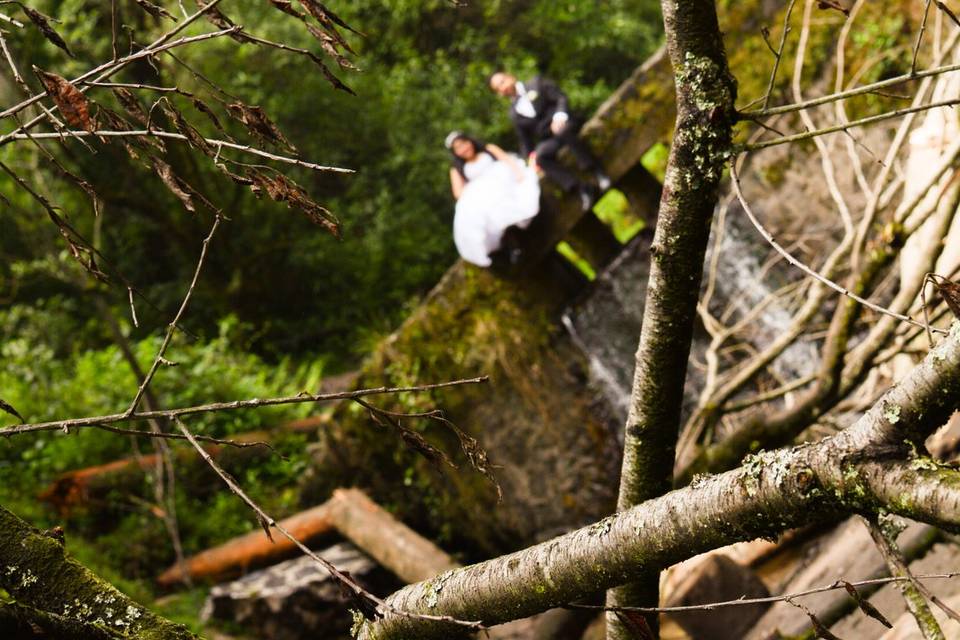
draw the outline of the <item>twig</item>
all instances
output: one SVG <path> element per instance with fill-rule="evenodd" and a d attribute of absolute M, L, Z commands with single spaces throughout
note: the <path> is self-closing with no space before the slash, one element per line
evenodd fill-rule
<path fill-rule="evenodd" d="M 856 587 L 875 586 L 908 581 L 906 576 L 893 576 L 889 577 L 869 579 L 850 583 L 840 579 L 833 583 L 793 593 L 776 596 L 770 596 L 755 598 L 740 598 L 733 600 L 721 601 L 695 605 L 688 605 L 665 607 L 609 607 L 598 605 L 566 604 L 563 608 L 605 611 L 633 611 L 643 613 L 676 613 L 694 611 L 709 611 L 722 608 L 754 605 L 779 602 L 846 588 L 846 583 Z M 960 576 L 960 571 L 941 574 L 925 574 L 913 576 L 918 580 L 945 579 L 952 579 Z"/>
<path fill-rule="evenodd" d="M 912 74 L 907 74 L 865 85 L 856 88 L 834 93 L 800 102 L 764 110 L 748 111 L 740 114 L 741 116 L 764 117 L 794 112 L 807 109 L 832 102 L 874 92 L 880 89 L 898 85 L 910 81 L 960 70 L 960 64 L 953 64 L 934 68 Z"/>
<path fill-rule="evenodd" d="M 340 167 L 322 165 L 287 156 L 275 154 L 250 146 L 212 138 L 203 138 L 207 143 L 218 148 L 229 148 L 273 160 L 317 171 L 341 173 L 354 173 L 354 170 Z M 173 139 L 184 141 L 190 140 L 184 134 L 155 129 L 121 131 L 95 131 L 69 130 L 64 132 L 77 138 L 94 137 L 153 137 Z M 38 140 L 49 139 L 59 139 L 63 136 L 59 133 L 45 132 L 43 133 L 12 133 L 0 137 L 0 147 L 12 141 L 30 138 Z"/>
<path fill-rule="evenodd" d="M 926 28 L 931 0 L 925 0 L 924 11 L 917 39 L 914 47 L 910 73 L 910 75 L 915 75 L 916 71 L 917 60 L 922 41 Z"/>
<path fill-rule="evenodd" d="M 186 293 L 174 318 L 170 323 L 160 348 L 148 372 L 140 385 L 130 406 L 127 411 L 128 416 L 134 414 L 148 386 L 159 368 L 179 322 L 187 308 L 199 278 L 207 253 L 209 245 L 221 222 L 221 215 L 217 214 L 207 236 L 203 241 L 200 255 L 193 276 Z"/>
<path fill-rule="evenodd" d="M 304 392 L 294 396 L 278 397 L 266 399 L 251 399 L 212 403 L 164 410 L 134 412 L 130 414 L 126 412 L 94 417 L 78 418 L 41 423 L 29 423 L 0 429 L 0 436 L 11 436 L 30 432 L 62 430 L 66 432 L 74 428 L 94 428 L 106 425 L 161 418 L 171 419 L 194 414 L 269 406 L 325 402 L 340 400 L 347 400 L 374 395 L 421 392 L 462 385 L 484 383 L 488 381 L 487 375 L 473 378 L 446 382 L 406 387 L 384 387 L 323 394 L 311 394 Z"/>
<path fill-rule="evenodd" d="M 216 472 L 232 492 L 240 498 L 256 515 L 267 536 L 272 539 L 271 529 L 276 529 L 306 555 L 324 568 L 337 583 L 347 591 L 368 618 L 382 615 L 387 612 L 406 617 L 454 624 L 478 631 L 485 627 L 478 621 L 463 621 L 447 616 L 441 616 L 409 613 L 395 608 L 363 588 L 347 573 L 341 571 L 328 561 L 316 554 L 266 512 L 246 494 L 236 481 L 227 473 L 220 466 L 200 444 L 181 419 L 177 417 L 174 421 L 181 432 L 207 464 Z"/>
<path fill-rule="evenodd" d="M 902 554 L 896 544 L 896 533 L 889 530 L 877 521 L 863 519 L 874 542 L 887 564 L 892 575 L 904 578 L 899 585 L 908 609 L 915 619 L 920 630 L 926 640 L 944 640 L 943 632 L 933 615 L 924 597 L 931 597 L 930 591 L 922 587 L 911 572 Z M 953 616 L 957 614 L 947 607 L 946 611 Z"/>
<path fill-rule="evenodd" d="M 727 412 L 734 412 L 741 411 L 756 405 L 778 398 L 804 386 L 815 380 L 817 376 L 813 375 L 807 375 L 796 379 L 782 386 L 767 392 L 755 395 L 740 402 L 730 404 L 725 407 Z"/>
<path fill-rule="evenodd" d="M 841 131 L 846 131 L 850 128 L 864 126 L 874 123 L 936 108 L 960 105 L 960 97 L 929 104 L 909 107 L 893 111 L 866 117 L 845 123 L 808 132 L 795 134 L 744 146 L 743 149 L 747 151 L 755 151 L 782 144 L 790 143 L 813 138 Z"/>
<path fill-rule="evenodd" d="M 743 195 L 735 161 L 731 165 L 731 175 L 734 188 L 742 207 L 753 225 L 769 244 L 791 264 L 823 284 L 840 293 L 879 313 L 890 316 L 904 322 L 920 327 L 925 327 L 926 325 L 908 316 L 894 312 L 857 295 L 846 288 L 839 285 L 807 266 L 785 250 L 762 225 L 757 218 Z M 936 328 L 930 328 L 933 332 L 945 335 L 949 332 Z"/>
<path fill-rule="evenodd" d="M 761 111 L 767 110 L 772 92 L 774 88 L 787 37 L 791 29 L 789 23 L 796 0 L 790 0 L 790 4 L 788 5 L 784 19 L 783 29 L 777 51 L 774 52 L 775 60 L 769 81 L 768 87 L 764 97 Z"/>
<path fill-rule="evenodd" d="M 135 60 L 172 48 L 198 41 L 228 35 L 237 31 L 237 27 L 180 39 L 176 41 L 168 43 L 170 39 L 182 31 L 223 0 L 212 0 L 190 16 L 142 50 L 118 60 L 112 60 L 88 71 L 74 79 L 71 83 L 76 84 L 100 73 L 110 75 Z M 0 119 L 5 118 L 22 110 L 48 95 L 46 91 L 36 94 L 0 113 Z M 102 75 L 96 80 L 102 80 L 104 76 Z"/>
<path fill-rule="evenodd" d="M 178 434 L 151 430 L 150 431 L 129 429 L 120 428 L 107 425 L 92 425 L 101 430 L 124 435 L 149 438 L 159 440 L 181 440 L 186 438 Z M 223 439 L 202 435 L 195 435 L 196 439 L 213 444 L 228 446 L 236 448 L 264 447 L 276 453 L 274 447 L 265 441 L 255 441 L 249 442 L 227 439 Z"/>

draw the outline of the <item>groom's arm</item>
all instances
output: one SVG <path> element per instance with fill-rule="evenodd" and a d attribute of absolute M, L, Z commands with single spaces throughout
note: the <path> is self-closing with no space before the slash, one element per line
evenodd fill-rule
<path fill-rule="evenodd" d="M 556 104 L 556 115 L 563 114 L 563 118 L 567 118 L 569 113 L 568 108 L 568 97 L 553 81 L 546 78 L 541 78 L 540 85 L 540 91 L 548 101 Z"/>

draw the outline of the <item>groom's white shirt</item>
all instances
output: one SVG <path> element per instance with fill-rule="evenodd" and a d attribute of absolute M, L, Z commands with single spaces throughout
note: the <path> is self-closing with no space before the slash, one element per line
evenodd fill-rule
<path fill-rule="evenodd" d="M 528 94 L 525 86 L 521 81 L 517 81 L 515 87 L 517 94 L 517 98 L 514 104 L 514 109 L 522 116 L 529 118 L 534 118 L 537 114 L 531 98 Z M 566 122 L 569 117 L 567 113 L 561 112 L 556 112 L 551 120 L 555 121 Z"/>

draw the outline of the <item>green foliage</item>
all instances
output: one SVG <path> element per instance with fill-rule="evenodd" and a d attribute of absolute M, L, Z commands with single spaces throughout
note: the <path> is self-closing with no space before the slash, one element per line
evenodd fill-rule
<path fill-rule="evenodd" d="M 30 307 L 16 305 L 0 313 L 0 333 L 12 337 L 0 345 L 0 395 L 32 422 L 120 412 L 128 405 L 138 384 L 117 346 L 71 351 L 70 335 L 76 333 L 70 299 L 54 298 Z M 183 364 L 160 370 L 151 388 L 165 407 L 185 406 L 220 400 L 288 395 L 318 387 L 323 365 L 317 363 L 298 367 L 284 362 L 268 367 L 259 357 L 244 352 L 234 338 L 239 332 L 238 322 L 232 318 L 220 322 L 218 336 L 208 341 L 192 341 L 182 335 L 175 339 L 167 358 Z M 55 523 L 48 513 L 37 508 L 33 496 L 60 473 L 153 451 L 150 443 L 90 429 L 65 434 L 57 431 L 0 439 L 0 504 L 13 505 L 36 523 Z M 148 475 L 137 483 L 120 486 L 111 492 L 108 516 L 85 517 L 82 512 L 68 524 L 68 536 L 78 531 L 96 540 L 89 555 L 93 565 L 129 576 L 149 577 L 172 559 L 168 534 L 153 510 L 152 484 Z M 221 490 L 220 481 L 200 465 L 178 465 L 177 505 L 184 545 L 188 550 L 199 550 L 257 526 L 244 505 L 234 496 Z M 279 431 L 270 440 L 280 455 L 262 455 L 243 459 L 244 465 L 231 470 L 252 495 L 275 513 L 290 513 L 297 508 L 294 488 L 307 463 L 304 437 Z M 293 405 L 252 410 L 199 415 L 187 419 L 194 432 L 220 437 L 273 427 L 316 410 L 311 405 Z M 146 370 L 160 345 L 156 336 L 132 344 L 141 366 Z M 15 419 L 2 413 L 0 425 L 15 424 Z M 175 453 L 187 445 L 175 444 Z"/>
<path fill-rule="evenodd" d="M 261 105 L 308 159 L 358 170 L 349 177 L 294 171 L 292 176 L 345 221 L 345 240 L 340 244 L 282 205 L 253 199 L 246 188 L 231 184 L 204 160 L 190 157 L 174 144 L 172 162 L 198 189 L 215 194 L 231 219 L 215 242 L 190 315 L 193 330 L 212 334 L 219 319 L 234 312 L 250 327 L 251 347 L 274 359 L 290 353 L 331 354 L 342 367 L 355 359 L 362 336 L 385 334 L 406 314 L 411 301 L 431 286 L 456 257 L 450 234 L 452 210 L 443 137 L 452 128 L 467 130 L 510 148 L 516 144 L 503 101 L 486 89 L 486 77 L 499 66 L 524 77 L 542 71 L 559 81 L 580 113 L 589 114 L 652 50 L 660 36 L 658 5 L 652 0 L 605 0 L 595 3 L 495 2 L 456 7 L 445 0 L 364 0 L 330 7 L 367 35 L 350 37 L 361 72 L 338 71 L 358 95 L 334 91 L 308 59 L 282 52 L 237 44 L 226 38 L 201 43 L 183 55 L 200 72 L 247 103 Z M 176 199 L 145 169 L 132 167 L 116 143 L 91 156 L 78 148 L 69 161 L 103 196 L 101 217 L 95 219 L 88 197 L 61 176 L 46 170 L 43 155 L 23 144 L 0 151 L 0 159 L 25 168 L 87 238 L 96 238 L 108 261 L 144 292 L 151 304 L 138 303 L 144 329 L 133 334 L 138 340 L 168 321 L 193 268 L 208 221 L 183 211 Z M 31 29 L 10 35 L 15 52 L 67 77 L 110 55 L 109 17 L 101 2 L 47 0 L 36 7 L 64 19 L 57 27 L 79 58 L 71 61 Z M 4 221 L 0 252 L 20 263 L 41 260 L 64 247 L 55 230 L 31 200 L 2 177 L 0 191 L 16 205 L 0 213 Z M 316 50 L 316 44 L 298 23 L 261 1 L 243 0 L 224 10 L 257 35 Z M 8 264 L 0 266 L 0 297 L 28 304 L 56 292 L 69 297 L 80 293 L 54 269 L 25 280 Z M 177 86 L 207 97 L 213 90 L 162 56 L 156 71 L 147 64 L 133 65 L 115 79 Z M 120 21 L 143 43 L 161 27 L 131 2 L 118 2 Z M 181 109 L 196 120 L 207 135 L 220 136 L 185 100 L 174 98 Z M 119 309 L 126 305 L 124 287 L 113 287 L 111 302 Z M 91 93 L 95 100 L 111 101 L 103 90 Z M 200 22 L 187 33 L 198 33 L 210 26 Z"/>

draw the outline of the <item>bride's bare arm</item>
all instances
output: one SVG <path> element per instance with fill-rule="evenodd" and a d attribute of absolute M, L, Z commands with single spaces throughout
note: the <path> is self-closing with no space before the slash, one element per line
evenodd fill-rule
<path fill-rule="evenodd" d="M 459 200 L 465 185 L 465 179 L 456 168 L 451 167 L 450 172 L 450 179 L 453 196 L 455 200 Z"/>
<path fill-rule="evenodd" d="M 506 152 L 501 148 L 493 144 L 488 144 L 485 149 L 498 161 L 503 162 L 508 165 L 520 182 L 523 178 L 523 172 L 522 168 L 517 160 L 513 155 Z"/>

